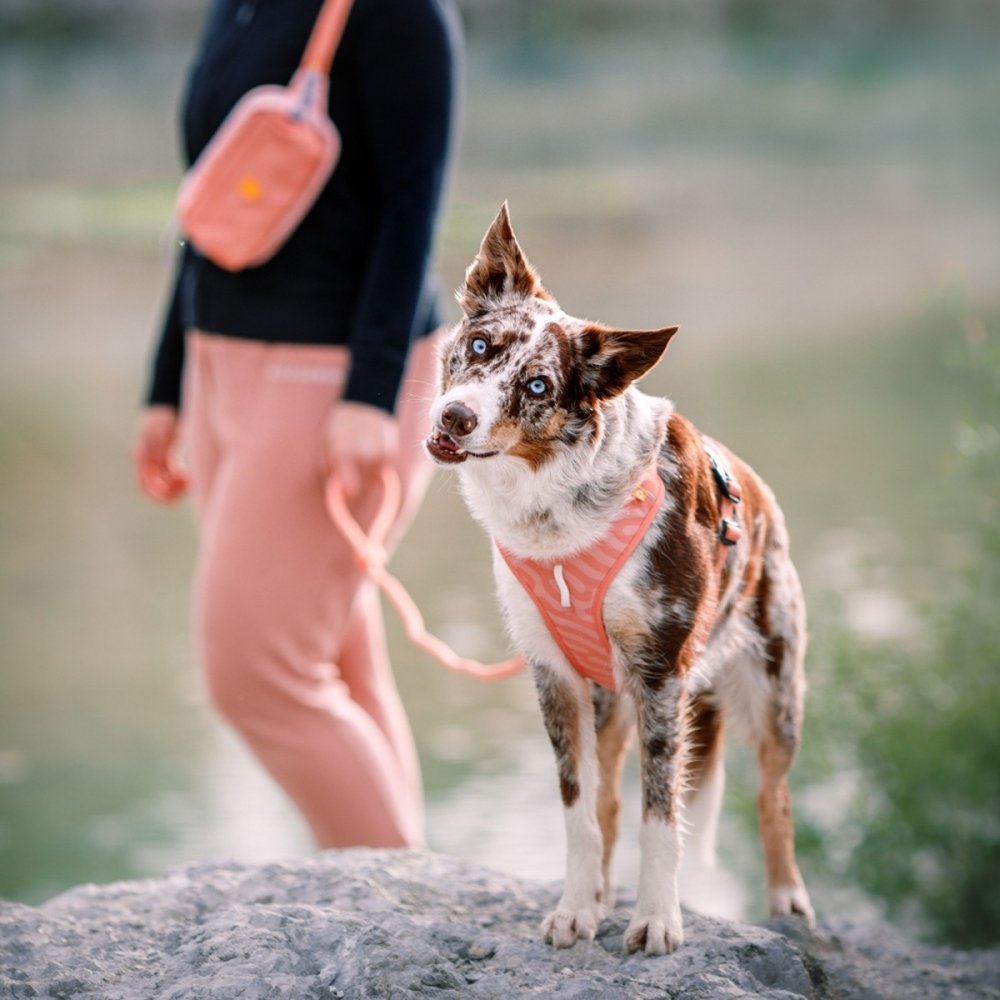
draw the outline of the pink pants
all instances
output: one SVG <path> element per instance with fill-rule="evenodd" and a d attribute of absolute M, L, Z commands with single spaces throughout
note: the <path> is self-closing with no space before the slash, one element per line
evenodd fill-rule
<path fill-rule="evenodd" d="M 188 335 L 185 394 L 185 436 L 200 539 L 194 593 L 196 642 L 211 699 L 301 811 L 320 846 L 415 846 L 422 842 L 421 784 L 415 747 L 389 665 L 378 596 L 371 582 L 363 580 L 324 507 L 323 423 L 341 392 L 349 360 L 345 348 L 267 344 L 194 332 Z M 422 448 L 434 378 L 434 337 L 415 344 L 397 410 L 401 446 L 398 466 L 405 497 L 396 535 L 400 534 L 423 495 L 432 468 Z M 377 497 L 367 496 L 355 511 L 362 523 L 369 520 Z"/>

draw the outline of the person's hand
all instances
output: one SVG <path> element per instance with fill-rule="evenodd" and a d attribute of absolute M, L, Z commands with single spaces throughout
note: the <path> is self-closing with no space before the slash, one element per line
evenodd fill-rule
<path fill-rule="evenodd" d="M 145 409 L 138 419 L 132 454 L 134 469 L 139 486 L 146 495 L 157 502 L 169 504 L 183 496 L 187 488 L 187 477 L 180 464 L 178 453 L 180 437 L 180 420 L 176 408 L 164 405 L 154 405 Z"/>
<path fill-rule="evenodd" d="M 394 417 L 379 408 L 349 401 L 340 401 L 334 407 L 326 423 L 324 439 L 327 473 L 340 481 L 346 498 L 350 500 L 360 492 L 362 485 L 386 463 L 395 460 L 398 452 L 398 428 Z"/>

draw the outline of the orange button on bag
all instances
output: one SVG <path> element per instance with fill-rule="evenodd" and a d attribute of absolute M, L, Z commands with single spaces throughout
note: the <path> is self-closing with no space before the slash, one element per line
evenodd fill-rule
<path fill-rule="evenodd" d="M 257 178 L 250 176 L 246 176 L 240 181 L 238 189 L 242 198 L 247 201 L 255 201 L 259 200 L 263 192 L 263 186 Z"/>

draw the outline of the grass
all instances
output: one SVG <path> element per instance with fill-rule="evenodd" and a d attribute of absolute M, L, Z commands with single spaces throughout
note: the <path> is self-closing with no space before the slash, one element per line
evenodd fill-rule
<path fill-rule="evenodd" d="M 1000 860 L 1000 682 L 1000 435 L 998 431 L 1000 374 L 995 323 L 968 325 L 966 338 L 938 355 L 937 374 L 962 391 L 962 404 L 952 401 L 955 441 L 944 477 L 951 540 L 961 542 L 962 558 L 934 561 L 933 588 L 924 583 L 916 592 L 933 596 L 916 601 L 923 630 L 907 639 L 865 641 L 846 626 L 842 596 L 828 591 L 814 596 L 810 676 L 805 742 L 794 777 L 803 799 L 798 815 L 800 857 L 829 900 L 836 897 L 835 886 L 859 885 L 889 918 L 909 931 L 933 941 L 967 948 L 991 946 L 1000 941 L 1000 902 L 996 891 Z M 744 795 L 740 807 L 748 825 L 753 822 L 751 798 Z"/>

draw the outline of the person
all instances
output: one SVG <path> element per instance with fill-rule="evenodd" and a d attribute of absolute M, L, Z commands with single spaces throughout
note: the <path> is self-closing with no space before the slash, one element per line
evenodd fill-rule
<path fill-rule="evenodd" d="M 329 111 L 342 137 L 342 156 L 316 203 L 287 243 L 265 264 L 235 274 L 218 268 L 189 244 L 183 247 L 135 436 L 133 460 L 140 488 L 155 501 L 171 504 L 190 488 L 199 533 L 193 604 L 196 646 L 212 705 L 235 728 L 305 817 L 319 846 L 416 846 L 422 842 L 422 792 L 414 742 L 389 665 L 378 594 L 361 573 L 324 508 L 325 477 L 338 477 L 359 521 L 370 523 L 379 498 L 380 471 L 387 465 L 399 472 L 405 498 L 393 532 L 397 540 L 421 499 L 431 471 L 421 446 L 434 376 L 434 332 L 442 326 L 437 298 L 428 271 L 451 142 L 462 38 L 453 0 L 355 0 L 331 69 Z M 322 0 L 214 0 L 189 79 L 181 116 L 187 160 L 193 162 L 241 95 L 258 84 L 288 82 L 301 56 Z"/>

